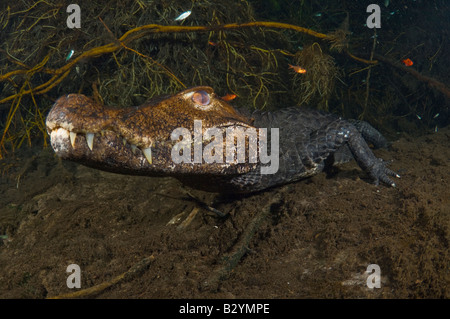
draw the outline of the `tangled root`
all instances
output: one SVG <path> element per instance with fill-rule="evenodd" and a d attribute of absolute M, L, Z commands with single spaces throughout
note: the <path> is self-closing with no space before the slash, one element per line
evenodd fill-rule
<path fill-rule="evenodd" d="M 298 105 L 313 104 L 317 104 L 319 108 L 328 109 L 328 101 L 333 91 L 336 79 L 340 72 L 334 61 L 333 57 L 323 52 L 318 43 L 315 43 L 310 46 L 305 48 L 301 51 L 297 52 L 295 58 L 296 63 L 303 68 L 306 69 L 306 73 L 295 75 L 294 84 L 298 98 Z"/>

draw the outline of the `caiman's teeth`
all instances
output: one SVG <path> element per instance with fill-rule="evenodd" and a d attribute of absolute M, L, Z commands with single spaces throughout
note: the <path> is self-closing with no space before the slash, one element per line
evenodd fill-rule
<path fill-rule="evenodd" d="M 75 147 L 75 141 L 77 134 L 77 133 L 70 131 L 69 136 L 70 134 L 70 141 L 73 148 Z"/>
<path fill-rule="evenodd" d="M 131 144 L 131 149 L 134 155 L 135 153 L 136 155 L 136 152 L 137 146 L 133 144 Z"/>
<path fill-rule="evenodd" d="M 87 133 L 86 136 L 86 140 L 89 148 L 92 152 L 93 148 L 94 134 L 94 133 Z"/>
<path fill-rule="evenodd" d="M 147 160 L 150 164 L 152 164 L 152 160 L 151 147 L 149 147 L 142 150 L 142 151 Z"/>

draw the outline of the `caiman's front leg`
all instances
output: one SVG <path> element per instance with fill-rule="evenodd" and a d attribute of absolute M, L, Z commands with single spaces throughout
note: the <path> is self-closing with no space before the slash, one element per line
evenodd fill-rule
<path fill-rule="evenodd" d="M 360 132 L 353 124 L 348 121 L 340 119 L 336 120 L 317 130 L 311 133 L 310 143 L 307 148 L 307 152 L 304 158 L 307 162 L 308 158 L 324 159 L 341 147 L 347 144 L 359 166 L 373 178 L 375 184 L 378 185 L 380 181 L 394 187 L 397 185 L 388 177 L 393 176 L 399 178 L 400 176 L 386 167 L 386 162 L 376 157 L 362 136 Z"/>

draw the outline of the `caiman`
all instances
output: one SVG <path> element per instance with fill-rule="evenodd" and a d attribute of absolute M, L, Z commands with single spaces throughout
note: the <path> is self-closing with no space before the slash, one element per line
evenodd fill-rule
<path fill-rule="evenodd" d="M 385 166 L 386 162 L 374 155 L 368 143 L 378 147 L 385 147 L 388 143 L 379 132 L 365 122 L 345 120 L 335 115 L 301 107 L 284 108 L 273 112 L 256 111 L 247 115 L 238 111 L 215 94 L 212 88 L 203 86 L 191 88 L 170 96 L 154 98 L 140 106 L 121 108 L 106 107 L 81 94 L 71 94 L 60 97 L 54 104 L 47 117 L 46 124 L 53 149 L 60 157 L 102 170 L 124 174 L 155 176 L 172 176 L 191 187 L 211 192 L 232 193 L 250 193 L 303 179 L 324 170 L 327 166 L 355 159 L 359 165 L 377 184 L 381 181 L 391 186 L 396 187 L 390 176 L 400 177 Z M 238 158 L 238 147 L 244 147 L 244 156 Z M 251 156 L 251 146 L 256 145 L 256 156 Z M 227 140 L 226 134 L 231 132 L 236 134 Z M 271 164 L 274 169 L 263 173 Z M 264 145 L 270 146 L 262 153 Z"/>

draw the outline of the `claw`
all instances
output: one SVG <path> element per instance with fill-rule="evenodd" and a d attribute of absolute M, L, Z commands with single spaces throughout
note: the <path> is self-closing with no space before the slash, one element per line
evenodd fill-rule
<path fill-rule="evenodd" d="M 379 159 L 379 161 L 372 167 L 371 174 L 375 181 L 375 184 L 378 185 L 380 181 L 392 187 L 396 187 L 396 184 L 387 176 L 393 176 L 400 179 L 400 175 L 398 174 L 386 167 L 386 161 Z"/>

